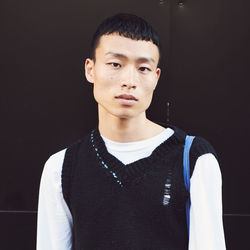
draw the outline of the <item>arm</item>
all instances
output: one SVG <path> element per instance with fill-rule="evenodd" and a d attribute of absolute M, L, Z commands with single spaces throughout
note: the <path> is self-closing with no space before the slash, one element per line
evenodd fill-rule
<path fill-rule="evenodd" d="M 38 211 L 37 232 L 37 250 L 71 250 L 71 242 L 72 218 L 71 214 L 63 197 L 61 185 L 61 173 L 65 152 L 67 150 L 62 150 L 49 158 L 45 165 L 42 175 L 40 184 L 39 197 Z"/>
<path fill-rule="evenodd" d="M 190 216 L 190 227 L 189 250 L 226 250 L 225 244 L 222 215 L 222 196 L 221 189 L 222 185 L 221 174 L 218 162 L 212 153 L 208 153 L 201 156 L 197 159 L 192 177 L 190 183 L 190 197 L 191 201 Z"/>

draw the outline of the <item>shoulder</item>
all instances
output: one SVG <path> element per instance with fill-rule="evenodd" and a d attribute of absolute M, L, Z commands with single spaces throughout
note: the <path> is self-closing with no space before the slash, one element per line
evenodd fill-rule
<path fill-rule="evenodd" d="M 198 136 L 195 136 L 192 145 L 190 149 L 190 157 L 192 157 L 196 158 L 204 154 L 211 153 L 217 158 L 217 155 L 213 147 L 207 140 L 202 137 Z M 185 139 L 188 134 L 186 132 L 179 128 L 175 126 L 167 124 L 166 126 L 175 131 L 174 136 L 179 144 L 183 146 L 184 146 L 185 142 Z"/>
<path fill-rule="evenodd" d="M 50 169 L 56 170 L 56 167 L 57 165 L 62 163 L 64 159 L 66 150 L 68 149 L 66 148 L 64 149 L 59 151 L 51 155 L 48 159 L 45 164 L 45 169 L 51 168 Z"/>
<path fill-rule="evenodd" d="M 218 165 L 217 156 L 216 152 L 214 148 L 207 140 L 202 137 L 198 136 L 196 136 L 191 147 L 190 152 L 190 165 L 191 177 L 197 163 L 202 166 L 206 166 L 206 168 L 209 168 L 209 166 L 216 166 Z"/>
<path fill-rule="evenodd" d="M 192 144 L 190 150 L 190 158 L 189 156 L 190 162 L 190 176 L 192 176 L 193 170 L 199 158 L 201 163 L 205 163 L 209 165 L 211 163 L 217 162 L 217 154 L 214 148 L 208 140 L 200 136 L 195 136 Z M 182 130 L 178 128 L 173 126 L 172 128 L 174 129 L 176 136 L 180 142 L 183 146 L 184 148 L 185 140 L 187 133 Z"/>
<path fill-rule="evenodd" d="M 60 178 L 61 173 L 64 160 L 65 155 L 67 148 L 66 148 L 62 150 L 61 150 L 56 153 L 55 153 L 49 157 L 44 166 L 43 172 L 42 175 L 43 179 L 56 179 Z"/>
<path fill-rule="evenodd" d="M 53 165 L 55 163 L 61 162 L 63 159 L 65 155 L 65 153 L 67 149 L 68 148 L 65 148 L 51 155 L 46 162 L 45 165 Z"/>
<path fill-rule="evenodd" d="M 214 148 L 210 143 L 209 141 L 204 138 L 200 136 L 195 136 L 192 145 L 190 149 L 190 158 L 189 156 L 190 164 L 190 176 L 192 176 L 195 166 L 198 162 L 199 164 L 197 165 L 207 166 L 206 169 L 213 168 L 214 165 L 217 169 L 218 167 L 218 159 L 217 154 Z M 187 133 L 175 126 L 171 125 L 168 124 L 168 127 L 172 128 L 175 132 L 175 136 L 181 147 L 184 147 L 185 141 L 185 139 L 187 135 Z"/>
<path fill-rule="evenodd" d="M 89 137 L 89 134 L 77 140 L 69 145 L 65 148 L 51 155 L 46 162 L 44 168 L 43 172 L 48 172 L 52 173 L 61 172 L 64 162 L 71 152 L 75 150 L 82 144 L 86 143 Z"/>
<path fill-rule="evenodd" d="M 213 154 L 217 159 L 217 155 L 214 148 L 213 147 L 207 140 L 202 137 L 198 136 L 197 135 L 194 139 L 193 143 L 191 147 L 190 152 L 191 156 L 196 157 L 196 158 L 202 155 L 209 153 Z"/>

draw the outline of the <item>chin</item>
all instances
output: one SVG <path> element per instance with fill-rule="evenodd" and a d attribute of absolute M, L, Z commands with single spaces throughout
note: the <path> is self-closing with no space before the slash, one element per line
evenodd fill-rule
<path fill-rule="evenodd" d="M 135 117 L 133 115 L 129 114 L 121 114 L 117 115 L 118 118 L 123 119 L 129 119 Z"/>
<path fill-rule="evenodd" d="M 117 107 L 106 107 L 102 106 L 102 111 L 106 111 L 103 113 L 109 114 L 119 119 L 131 119 L 140 116 L 141 112 L 142 114 L 144 110 L 141 110 L 129 107 L 130 108 L 126 108 L 122 107 L 123 108 Z"/>
<path fill-rule="evenodd" d="M 131 109 L 130 111 L 122 112 L 120 112 L 115 115 L 117 118 L 124 119 L 130 119 L 138 117 L 143 113 L 145 112 L 141 111 L 143 112 L 140 112 L 136 111 L 138 112 L 133 112 Z"/>
<path fill-rule="evenodd" d="M 129 111 L 128 110 L 124 112 L 124 110 L 120 112 L 119 111 L 117 112 L 113 112 L 113 115 L 118 118 L 123 119 L 129 119 L 134 117 L 137 115 L 133 112 Z"/>

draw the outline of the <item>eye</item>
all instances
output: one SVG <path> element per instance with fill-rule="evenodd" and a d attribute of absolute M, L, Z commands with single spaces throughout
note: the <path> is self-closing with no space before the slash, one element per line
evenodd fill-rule
<path fill-rule="evenodd" d="M 110 65 L 114 68 L 120 68 L 122 66 L 120 64 L 115 62 L 112 62 L 108 64 Z"/>
<path fill-rule="evenodd" d="M 141 67 L 138 69 L 142 72 L 152 71 L 151 70 L 151 69 L 147 67 Z"/>

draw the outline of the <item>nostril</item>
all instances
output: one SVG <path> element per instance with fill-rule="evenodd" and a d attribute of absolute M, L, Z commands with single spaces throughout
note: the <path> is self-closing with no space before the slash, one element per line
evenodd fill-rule
<path fill-rule="evenodd" d="M 136 85 L 134 84 L 121 84 L 121 88 L 134 89 L 136 89 Z"/>

